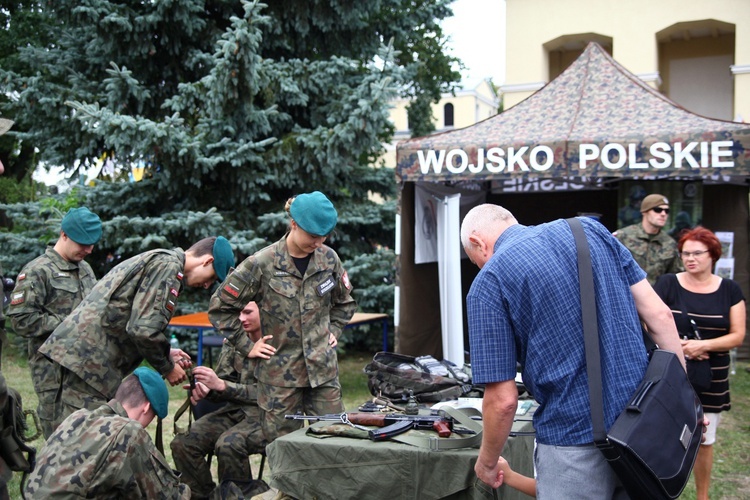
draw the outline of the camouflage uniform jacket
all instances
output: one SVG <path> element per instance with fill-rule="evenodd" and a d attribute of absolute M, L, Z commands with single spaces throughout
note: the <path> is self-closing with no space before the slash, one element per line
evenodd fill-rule
<path fill-rule="evenodd" d="M 40 349 L 42 353 L 79 376 L 108 399 L 113 397 L 123 378 L 133 371 L 145 358 L 162 376 L 167 374 L 175 367 L 169 356 L 170 344 L 165 331 L 176 307 L 177 300 L 183 286 L 184 252 L 180 249 L 146 251 L 119 264 L 103 277 L 81 303 L 56 329 Z"/>
<path fill-rule="evenodd" d="M 678 253 L 676 242 L 663 229 L 656 235 L 647 234 L 640 223 L 618 230 L 615 234 L 619 241 L 629 250 L 640 267 L 646 272 L 649 283 L 653 286 L 659 276 L 668 273 L 676 273 L 684 270 L 683 265 Z"/>
<path fill-rule="evenodd" d="M 45 254 L 38 257 L 27 264 L 18 276 L 16 285 L 12 293 L 8 315 L 15 332 L 28 339 L 28 353 L 33 375 L 40 355 L 36 352 L 54 330 L 75 308 L 91 290 L 96 282 L 95 274 L 89 264 L 84 261 L 77 263 L 69 262 L 59 255 L 50 244 L 46 249 Z M 45 359 L 43 366 L 49 364 Z"/>
<path fill-rule="evenodd" d="M 251 359 L 233 347 L 230 342 L 224 342 L 215 372 L 226 383 L 226 389 L 222 392 L 211 390 L 206 398 L 215 402 L 229 402 L 228 406 L 241 408 L 247 417 L 258 419 L 259 413 L 257 402 L 257 381 L 254 374 L 256 359 Z"/>
<path fill-rule="evenodd" d="M 3 300 L 0 296 L 0 422 L 4 421 L 4 415 L 5 409 L 8 399 L 8 393 L 7 384 L 1 370 L 2 356 L 2 347 L 6 340 L 5 329 L 5 319 L 3 315 Z M 7 484 L 12 477 L 12 472 L 3 459 L 0 456 L 0 498 L 4 498 L 8 497 Z M 0 266 L 0 277 L 3 275 L 2 270 L 2 266 Z M 2 292 L 2 284 L 0 284 L 0 292 Z M 4 430 L 2 427 L 0 431 Z"/>
<path fill-rule="evenodd" d="M 241 333 L 238 316 L 243 307 L 252 300 L 259 304 L 262 333 L 274 337 L 268 342 L 278 350 L 271 359 L 258 362 L 255 373 L 258 381 L 271 386 L 290 387 L 316 387 L 339 376 L 335 349 L 331 348 L 328 341 L 329 332 L 338 338 L 356 310 L 356 303 L 350 294 L 352 286 L 337 254 L 327 246 L 320 247 L 312 254 L 304 278 L 299 272 L 286 247 L 286 235 L 282 239 L 247 258 L 230 274 L 211 299 L 209 307 L 209 319 L 228 339 Z"/>
<path fill-rule="evenodd" d="M 38 456 L 35 469 L 29 477 L 25 491 L 27 498 L 86 498 L 169 499 L 190 498 L 189 488 L 181 484 L 164 457 L 155 447 L 149 435 L 139 422 L 129 418 L 125 410 L 119 402 L 112 401 L 93 411 L 82 409 L 69 416 L 50 437 Z"/>

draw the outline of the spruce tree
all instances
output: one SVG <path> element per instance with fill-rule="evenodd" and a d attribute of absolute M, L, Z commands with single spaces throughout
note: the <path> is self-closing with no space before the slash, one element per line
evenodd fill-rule
<path fill-rule="evenodd" d="M 14 137 L 23 144 L 34 144 L 42 164 L 63 166 L 71 173 L 105 162 L 114 169 L 99 178 L 95 187 L 82 189 L 78 195 L 105 220 L 105 236 L 99 247 L 127 255 L 158 246 L 183 245 L 201 234 L 226 234 L 244 256 L 282 235 L 287 222 L 281 211 L 285 199 L 295 194 L 319 189 L 330 197 L 340 213 L 339 225 L 331 243 L 345 259 L 380 260 L 393 244 L 395 179 L 392 170 L 377 167 L 377 161 L 394 130 L 388 120 L 388 103 L 395 95 L 408 95 L 420 103 L 435 101 L 459 79 L 453 59 L 443 54 L 444 39 L 438 21 L 450 15 L 449 0 L 372 0 L 365 2 L 343 2 L 339 0 L 281 0 L 267 3 L 230 0 L 192 0 L 144 2 L 95 0 L 60 0 L 39 3 L 49 23 L 44 37 L 20 47 L 12 65 L 0 68 L 0 87 L 10 99 L 0 104 L 2 113 L 19 124 Z M 364 287 L 390 281 L 366 262 L 361 267 Z M 146 168 L 143 182 L 120 182 L 135 165 Z M 421 130 L 429 132 L 429 117 L 409 117 Z M 381 262 L 379 266 L 392 276 L 393 262 Z M 370 202 L 370 194 L 377 194 L 385 203 Z M 391 307 L 386 297 L 380 307 Z"/>

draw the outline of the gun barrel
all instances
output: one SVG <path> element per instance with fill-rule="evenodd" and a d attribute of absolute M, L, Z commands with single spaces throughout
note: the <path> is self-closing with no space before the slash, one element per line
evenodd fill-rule
<path fill-rule="evenodd" d="M 411 428 L 431 429 L 437 431 L 440 437 L 449 437 L 452 431 L 452 419 L 439 415 L 418 415 L 384 414 L 361 412 L 353 412 L 349 413 L 320 415 L 309 415 L 297 414 L 285 415 L 285 419 L 320 421 L 336 421 L 356 426 L 372 426 L 384 428 L 377 431 L 370 431 L 369 438 L 377 441 L 389 438 L 404 432 Z"/>

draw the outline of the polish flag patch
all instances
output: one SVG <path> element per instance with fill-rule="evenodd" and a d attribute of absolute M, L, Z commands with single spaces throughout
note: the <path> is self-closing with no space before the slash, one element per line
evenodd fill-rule
<path fill-rule="evenodd" d="M 239 291 L 240 290 L 236 289 L 231 283 L 224 286 L 224 291 L 237 299 L 239 295 Z"/>

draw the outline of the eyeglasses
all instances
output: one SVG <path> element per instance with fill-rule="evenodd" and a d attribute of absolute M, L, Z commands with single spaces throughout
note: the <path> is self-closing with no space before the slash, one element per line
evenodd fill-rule
<path fill-rule="evenodd" d="M 705 250 L 704 251 L 684 252 L 680 252 L 680 254 L 682 258 L 699 257 L 704 254 L 709 253 L 707 252 L 709 251 Z"/>
<path fill-rule="evenodd" d="M 670 211 L 670 209 L 669 208 L 655 207 L 651 209 L 654 212 L 658 214 L 660 214 L 663 212 L 664 212 L 668 215 Z"/>

